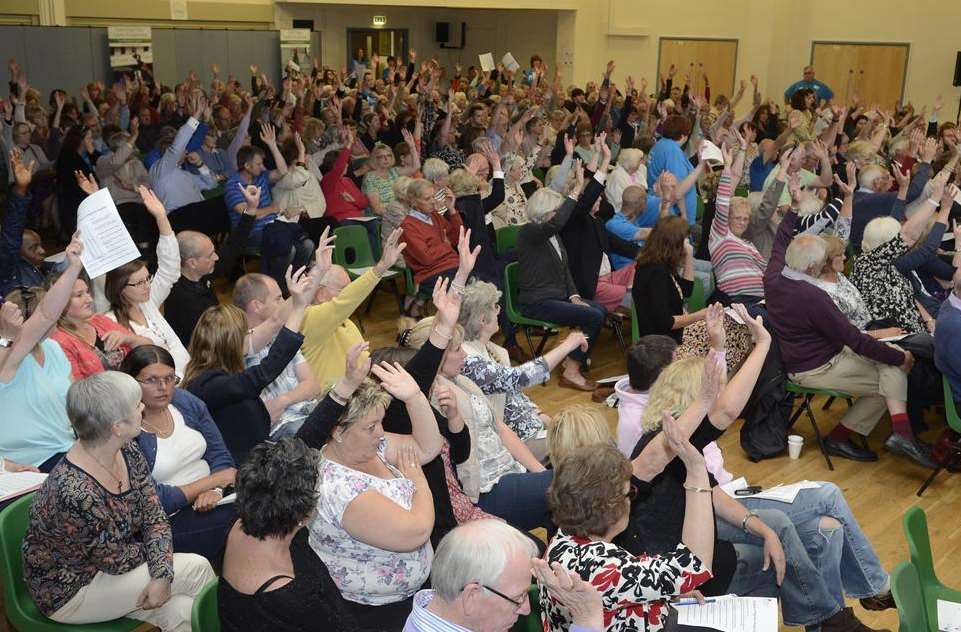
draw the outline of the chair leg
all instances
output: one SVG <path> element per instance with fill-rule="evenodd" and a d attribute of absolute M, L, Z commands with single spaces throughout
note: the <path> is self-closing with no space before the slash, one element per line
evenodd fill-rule
<path fill-rule="evenodd" d="M 525 325 L 523 329 L 529 348 L 533 357 L 537 357 L 530 332 L 530 327 Z"/>
<path fill-rule="evenodd" d="M 835 396 L 834 398 L 833 396 L 828 398 L 824 404 L 822 405 L 821 410 L 824 411 L 829 410 L 833 404 L 835 400 Z"/>
<path fill-rule="evenodd" d="M 377 285 L 375 285 L 369 296 L 367 300 L 367 304 L 365 309 L 364 314 L 367 315 L 371 312 L 374 301 L 379 290 L 381 287 L 379 282 Z"/>
<path fill-rule="evenodd" d="M 548 330 L 544 330 L 536 352 L 532 356 L 536 358 L 541 356 L 548 340 L 552 333 Z"/>
<path fill-rule="evenodd" d="M 938 466 L 925 481 L 919 489 L 916 494 L 920 498 L 924 492 L 934 480 L 943 468 Z"/>
<path fill-rule="evenodd" d="M 610 326 L 613 330 L 616 337 L 619 345 L 621 349 L 622 353 L 626 355 L 627 349 L 624 338 L 619 321 L 615 319 L 611 319 L 608 321 Z"/>
<path fill-rule="evenodd" d="M 803 405 L 811 422 L 819 447 L 830 471 L 834 471 L 834 468 L 829 455 L 827 452 L 821 432 L 818 426 L 810 403 L 814 396 L 811 395 L 807 395 L 804 400 Z"/>

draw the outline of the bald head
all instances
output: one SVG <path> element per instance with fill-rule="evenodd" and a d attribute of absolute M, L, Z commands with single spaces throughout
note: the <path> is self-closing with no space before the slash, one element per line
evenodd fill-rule
<path fill-rule="evenodd" d="M 192 258 L 198 256 L 204 250 L 204 246 L 208 244 L 212 245 L 212 242 L 208 236 L 202 233 L 195 231 L 185 230 L 177 234 L 178 245 L 182 259 Z"/>
<path fill-rule="evenodd" d="M 331 300 L 337 297 L 340 293 L 350 282 L 350 278 L 346 270 L 342 267 L 338 265 L 332 265 L 321 279 L 315 297 L 315 303 L 323 303 Z"/>
<path fill-rule="evenodd" d="M 641 214 L 647 203 L 647 192 L 642 186 L 632 185 L 625 188 L 622 194 L 622 213 L 628 218 L 633 219 Z"/>
<path fill-rule="evenodd" d="M 183 276 L 192 281 L 198 281 L 203 277 L 212 273 L 219 258 L 213 243 L 208 236 L 196 231 L 182 231 L 176 235 L 181 258 L 181 271 Z"/>

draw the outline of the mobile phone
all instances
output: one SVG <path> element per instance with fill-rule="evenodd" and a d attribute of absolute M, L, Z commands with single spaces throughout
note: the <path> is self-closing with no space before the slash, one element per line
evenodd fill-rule
<path fill-rule="evenodd" d="M 762 486 L 749 486 L 744 488 L 736 490 L 734 491 L 735 496 L 748 496 L 756 494 L 762 491 Z"/>

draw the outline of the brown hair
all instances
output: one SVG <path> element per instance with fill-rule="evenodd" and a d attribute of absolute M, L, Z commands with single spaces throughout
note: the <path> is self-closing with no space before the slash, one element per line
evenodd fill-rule
<path fill-rule="evenodd" d="M 679 140 L 681 137 L 690 135 L 692 128 L 692 123 L 686 116 L 676 115 L 672 115 L 665 118 L 662 128 L 662 136 L 674 140 Z"/>
<path fill-rule="evenodd" d="M 183 381 L 185 386 L 202 373 L 209 370 L 219 370 L 234 374 L 244 371 L 244 342 L 246 331 L 246 320 L 244 312 L 234 305 L 220 304 L 209 308 L 203 312 L 194 329 L 188 349 L 190 360 L 187 365 Z"/>
<path fill-rule="evenodd" d="M 547 491 L 547 499 L 554 523 L 567 534 L 577 536 L 603 536 L 629 510 L 623 491 L 623 485 L 631 479 L 631 464 L 613 444 L 583 446 L 570 451 L 555 467 L 553 480 Z"/>
<path fill-rule="evenodd" d="M 116 317 L 117 322 L 126 328 L 130 329 L 129 305 L 124 302 L 122 295 L 132 274 L 146 267 L 146 263 L 142 260 L 135 260 L 122 265 L 106 274 L 104 293 Z"/>
<path fill-rule="evenodd" d="M 669 216 L 658 220 L 644 246 L 638 254 L 637 259 L 638 265 L 653 264 L 661 264 L 666 266 L 672 271 L 676 270 L 683 262 L 685 257 L 684 246 L 684 241 L 689 236 L 690 228 L 686 219 L 678 216 Z"/>

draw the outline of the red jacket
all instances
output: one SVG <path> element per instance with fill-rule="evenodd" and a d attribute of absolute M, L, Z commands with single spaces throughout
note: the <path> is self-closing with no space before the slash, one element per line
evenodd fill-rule
<path fill-rule="evenodd" d="M 340 153 L 332 169 L 321 177 L 321 188 L 326 200 L 326 210 L 325 214 L 338 220 L 344 220 L 363 215 L 369 204 L 367 197 L 350 178 L 342 175 L 350 157 L 350 148 L 345 148 Z M 347 193 L 353 200 L 353 202 L 343 199 L 343 193 Z"/>
<path fill-rule="evenodd" d="M 411 269 L 416 283 L 445 271 L 458 267 L 459 259 L 456 248 L 462 223 L 459 213 L 453 209 L 442 215 L 435 212 L 430 215 L 432 223 L 428 224 L 409 214 L 402 222 L 403 237 L 406 247 L 403 252 L 406 262 Z"/>

